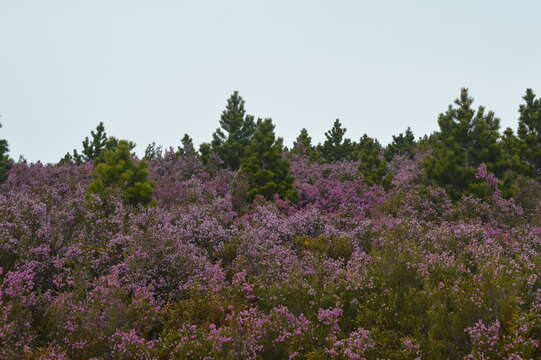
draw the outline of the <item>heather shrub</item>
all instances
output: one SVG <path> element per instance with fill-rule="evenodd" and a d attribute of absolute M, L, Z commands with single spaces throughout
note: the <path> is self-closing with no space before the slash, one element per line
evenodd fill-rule
<path fill-rule="evenodd" d="M 454 207 L 452 203 L 444 190 L 440 188 L 420 185 L 403 195 L 402 205 L 398 211 L 398 217 L 410 217 L 422 221 L 435 222 L 452 220 L 454 216 Z"/>
<path fill-rule="evenodd" d="M 342 258 L 346 260 L 350 258 L 353 251 L 351 240 L 346 237 L 321 236 L 317 237 L 295 237 L 293 240 L 296 245 L 302 248 L 318 253 L 324 254 L 333 259 Z"/>
<path fill-rule="evenodd" d="M 202 164 L 199 159 L 168 151 L 149 160 L 149 178 L 156 182 L 155 207 L 131 206 L 120 191 L 106 192 L 87 203 L 85 192 L 92 180 L 92 164 L 71 165 L 14 164 L 0 190 L 0 359 L 17 359 L 391 359 L 535 359 L 541 357 L 541 238 L 536 187 L 527 182 L 517 187 L 517 198 L 504 198 L 495 177 L 483 167 L 478 167 L 476 181 L 488 190 L 483 198 L 464 196 L 452 202 L 444 189 L 422 183 L 420 160 L 395 156 L 388 168 L 395 174 L 392 190 L 364 185 L 356 162 L 315 163 L 296 155 L 288 156 L 299 199 L 295 204 L 277 196 L 244 203 L 233 171 Z"/>
<path fill-rule="evenodd" d="M 241 173 L 237 173 L 232 182 L 231 186 L 232 206 L 234 210 L 240 213 L 244 213 L 248 208 L 250 204 L 250 198 L 248 193 L 250 187 L 249 180 L 245 174 Z"/>
<path fill-rule="evenodd" d="M 521 207 L 524 211 L 524 214 L 528 217 L 530 221 L 536 219 L 534 220 L 538 221 L 537 215 L 538 213 L 536 210 L 541 203 L 541 184 L 533 180 L 521 177 L 515 181 L 516 191 L 515 195 L 513 198 L 517 205 Z"/>
<path fill-rule="evenodd" d="M 48 336 L 58 341 L 63 347 L 70 359 L 85 359 L 96 357 L 129 358 L 127 354 L 135 350 L 129 343 L 129 337 L 137 337 L 145 344 L 154 337 L 158 328 L 157 317 L 159 309 L 154 303 L 147 290 L 143 288 L 134 289 L 134 294 L 121 286 L 117 275 L 112 274 L 99 279 L 90 286 L 90 290 L 86 292 L 81 291 L 59 295 L 51 304 L 48 314 L 50 325 L 48 329 Z M 120 356 L 115 356 L 117 352 Z"/>
<path fill-rule="evenodd" d="M 30 263 L 23 266 L 17 271 L 12 271 L 5 273 L 1 273 L 3 279 L 0 285 L 0 351 L 6 358 L 9 357 L 15 358 L 27 349 L 35 345 L 38 335 L 38 324 L 34 322 L 34 313 L 39 310 L 39 297 L 34 291 L 35 283 L 34 264 Z"/>

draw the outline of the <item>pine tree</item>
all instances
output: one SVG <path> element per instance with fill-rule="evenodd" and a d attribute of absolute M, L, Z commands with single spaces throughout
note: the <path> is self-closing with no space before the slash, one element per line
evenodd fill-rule
<path fill-rule="evenodd" d="M 64 156 L 59 162 L 58 165 L 73 164 L 80 165 L 85 162 L 82 155 L 78 153 L 76 149 L 74 149 L 72 153 L 67 152 Z"/>
<path fill-rule="evenodd" d="M 521 158 L 528 164 L 530 168 L 527 175 L 531 176 L 541 181 L 541 98 L 537 98 L 532 89 L 527 89 L 524 98 L 525 104 L 521 104 L 519 108 L 519 116 L 518 134 Z"/>
<path fill-rule="evenodd" d="M 249 143 L 255 129 L 254 117 L 246 114 L 244 107 L 245 102 L 236 90 L 227 101 L 227 105 L 221 116 L 220 122 L 220 126 L 213 135 L 213 139 L 210 145 L 210 149 L 218 154 L 223 162 L 224 166 L 232 170 L 238 170 L 241 164 L 241 160 L 244 156 L 245 150 Z M 209 148 L 205 145 L 201 150 L 205 161 L 207 161 L 210 155 Z"/>
<path fill-rule="evenodd" d="M 393 140 L 387 147 L 384 154 L 386 161 L 391 161 L 393 157 L 397 156 L 404 156 L 410 159 L 413 159 L 415 151 L 415 144 L 416 146 L 414 135 L 409 126 L 404 133 L 401 133 L 397 136 L 392 136 Z"/>
<path fill-rule="evenodd" d="M 209 143 L 201 143 L 199 149 L 199 155 L 200 153 L 201 162 L 205 165 L 209 165 L 211 159 L 213 154 L 212 147 L 213 146 Z"/>
<path fill-rule="evenodd" d="M 291 154 L 306 156 L 312 158 L 315 156 L 315 150 L 312 144 L 312 139 L 309 135 L 307 129 L 303 128 L 298 136 L 295 141 L 291 150 Z"/>
<path fill-rule="evenodd" d="M 193 144 L 193 139 L 187 134 L 185 134 L 181 140 L 181 144 L 183 145 L 178 147 L 177 152 L 180 156 L 184 156 L 197 157 L 197 153 Z"/>
<path fill-rule="evenodd" d="M 318 151 L 322 161 L 325 162 L 334 162 L 346 160 L 352 160 L 354 156 L 354 145 L 350 139 L 345 138 L 345 134 L 347 129 L 342 127 L 342 125 L 338 119 L 336 119 L 331 130 L 327 131 L 325 134 L 326 139 L 323 144 L 318 145 Z"/>
<path fill-rule="evenodd" d="M 75 149 L 70 153 L 66 153 L 63 158 L 59 161 L 59 165 L 70 163 L 73 163 L 79 165 L 86 162 L 93 161 L 93 162 L 100 161 L 100 157 L 103 151 L 107 149 L 113 149 L 116 145 L 116 139 L 112 138 L 108 138 L 102 121 L 97 126 L 95 131 L 91 131 L 91 140 L 87 135 L 82 143 L 83 149 L 81 154 Z"/>
<path fill-rule="evenodd" d="M 143 159 L 147 161 L 150 161 L 155 160 L 161 157 L 163 151 L 161 146 L 156 144 L 157 143 L 153 142 L 146 147 Z"/>
<path fill-rule="evenodd" d="M 149 172 L 147 163 L 143 160 L 135 162 L 131 152 L 134 144 L 124 140 L 116 141 L 117 144 L 115 148 L 103 150 L 103 160 L 95 165 L 93 173 L 94 180 L 88 187 L 88 193 L 89 200 L 94 194 L 104 198 L 109 191 L 114 192 L 119 192 L 126 203 L 132 205 L 139 205 L 148 206 L 152 204 L 152 197 L 155 185 L 153 181 L 148 180 Z"/>
<path fill-rule="evenodd" d="M 520 139 L 516 136 L 511 128 L 506 128 L 501 139 L 500 144 L 502 151 L 502 155 L 504 159 L 505 164 L 505 168 L 510 170 L 517 174 L 524 175 L 530 175 L 533 173 L 533 169 L 530 163 L 526 161 L 522 158 L 523 145 Z"/>
<path fill-rule="evenodd" d="M 193 139 L 186 133 L 181 140 L 182 145 L 178 147 L 176 154 L 177 159 L 182 161 L 183 175 L 188 179 L 190 178 L 202 170 L 201 165 L 200 157 L 194 147 L 193 143 Z M 208 173 L 212 173 L 211 166 L 207 166 L 206 170 Z"/>
<path fill-rule="evenodd" d="M 108 138 L 104 127 L 103 122 L 100 122 L 96 128 L 96 132 L 91 131 L 91 141 L 87 136 L 82 143 L 83 149 L 82 153 L 85 161 L 91 161 L 96 160 L 100 156 L 102 151 L 106 148 Z"/>
<path fill-rule="evenodd" d="M 8 175 L 8 171 L 12 164 L 10 159 L 9 158 L 8 154 L 9 148 L 7 140 L 3 139 L 0 139 L 0 183 L 4 182 L 6 180 Z M 2 127 L 1 123 L 0 125 L 0 129 Z"/>
<path fill-rule="evenodd" d="M 359 170 L 363 177 L 364 182 L 369 186 L 378 185 L 383 186 L 386 190 L 390 189 L 393 176 L 389 171 L 385 160 L 382 155 L 382 148 L 378 141 L 364 134 L 361 138 L 358 145 L 358 157 L 360 161 Z"/>
<path fill-rule="evenodd" d="M 440 130 L 435 136 L 432 154 L 426 161 L 426 174 L 430 182 L 445 188 L 453 199 L 458 199 L 463 194 L 470 194 L 482 196 L 485 190 L 476 179 L 476 169 L 482 164 L 486 165 L 487 169 L 499 177 L 503 175 L 505 168 L 499 138 L 499 119 L 495 117 L 493 112 L 486 113 L 485 108 L 481 106 L 476 111 L 472 108 L 473 100 L 468 94 L 468 89 L 462 89 L 459 98 L 455 100 L 455 108 L 451 104 L 447 111 L 439 115 L 438 122 Z"/>
<path fill-rule="evenodd" d="M 68 152 L 64 155 L 64 157 L 59 160 L 58 165 L 64 165 L 73 163 L 73 159 L 72 155 Z"/>
<path fill-rule="evenodd" d="M 415 147 L 416 151 L 423 152 L 431 152 L 438 142 L 437 139 L 439 132 L 433 132 L 432 134 L 428 135 L 426 134 L 419 138 L 417 142 Z"/>
<path fill-rule="evenodd" d="M 297 201 L 298 195 L 293 186 L 294 178 L 291 176 L 289 163 L 282 157 L 283 147 L 283 140 L 280 138 L 275 139 L 274 126 L 271 119 L 258 119 L 255 131 L 253 137 L 246 150 L 246 154 L 242 162 L 241 173 L 246 176 L 249 186 L 248 194 L 250 201 L 254 199 L 256 195 L 261 195 L 268 200 L 272 200 L 275 194 L 279 194 L 282 199 L 293 201 Z"/>
<path fill-rule="evenodd" d="M 503 176 L 500 188 L 503 196 L 507 198 L 515 195 L 516 191 L 516 183 L 519 178 L 523 176 L 528 176 L 532 174 L 532 168 L 530 164 L 522 159 L 521 155 L 521 143 L 520 141 L 511 128 L 506 128 L 501 139 L 500 144 L 504 166 L 506 170 Z"/>

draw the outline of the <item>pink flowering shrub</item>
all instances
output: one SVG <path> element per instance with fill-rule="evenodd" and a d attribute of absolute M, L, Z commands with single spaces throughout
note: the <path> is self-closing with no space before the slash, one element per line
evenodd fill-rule
<path fill-rule="evenodd" d="M 276 197 L 272 202 L 257 198 L 252 204 L 242 202 L 242 187 L 234 182 L 235 173 L 213 165 L 203 166 L 196 157 L 179 157 L 170 149 L 150 162 L 151 177 L 156 182 L 155 207 L 145 208 L 127 206 L 113 193 L 104 201 L 85 202 L 85 191 L 91 180 L 91 165 L 69 165 L 15 164 L 0 191 L 0 359 L 50 360 L 117 359 L 371 359 L 541 359 L 541 239 L 541 192 L 523 184 L 513 199 L 502 196 L 496 177 L 481 166 L 476 179 L 485 191 L 483 199 L 468 197 L 452 202 L 443 189 L 422 184 L 422 157 L 395 160 L 388 166 L 394 174 L 392 190 L 366 186 L 358 172 L 359 162 L 316 164 L 303 157 L 289 157 L 300 200 L 294 204 Z"/>

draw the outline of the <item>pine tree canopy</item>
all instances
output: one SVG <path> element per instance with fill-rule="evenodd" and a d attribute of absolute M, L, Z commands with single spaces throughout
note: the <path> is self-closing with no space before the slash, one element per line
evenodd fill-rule
<path fill-rule="evenodd" d="M 8 171 L 11 166 L 11 161 L 8 156 L 8 154 L 9 148 L 7 140 L 3 139 L 0 139 L 0 183 L 4 182 L 6 180 L 8 175 Z M 0 123 L 0 128 L 2 128 L 2 126 Z"/>
<path fill-rule="evenodd" d="M 392 135 L 393 140 L 387 147 L 385 151 L 385 159 L 388 161 L 392 160 L 393 157 L 398 156 L 404 156 L 410 159 L 413 159 L 415 152 L 415 144 L 416 146 L 414 135 L 409 126 L 404 133 L 400 133 L 398 136 Z"/>
<path fill-rule="evenodd" d="M 300 132 L 293 145 L 293 147 L 290 152 L 297 155 L 309 156 L 307 157 L 313 158 L 315 154 L 314 153 L 314 147 L 312 144 L 312 139 L 309 135 L 307 129 L 303 128 Z"/>
<path fill-rule="evenodd" d="M 91 141 L 87 136 L 82 143 L 83 149 L 82 153 L 85 161 L 92 161 L 97 159 L 105 148 L 107 144 L 107 135 L 104 127 L 103 122 L 100 122 L 96 128 L 96 131 L 91 131 Z"/>
<path fill-rule="evenodd" d="M 196 157 L 197 153 L 193 144 L 193 139 L 187 134 L 185 134 L 181 140 L 181 146 L 179 146 L 177 151 L 180 156 L 189 156 Z"/>
<path fill-rule="evenodd" d="M 75 148 L 72 153 L 66 153 L 64 157 L 59 162 L 60 165 L 70 163 L 80 164 L 91 161 L 95 162 L 100 160 L 100 156 L 105 149 L 110 149 L 116 147 L 116 139 L 112 138 L 108 138 L 102 121 L 97 126 L 95 131 L 91 131 L 91 139 L 87 136 L 82 142 L 83 149 L 81 154 Z"/>
<path fill-rule="evenodd" d="M 520 116 L 517 133 L 509 128 L 500 134 L 500 121 L 492 111 L 488 111 L 482 106 L 475 107 L 467 88 L 462 88 L 458 97 L 438 118 L 439 131 L 416 139 L 410 127 L 392 137 L 392 142 L 383 148 L 376 139 L 364 135 L 358 143 L 346 137 L 347 130 L 338 118 L 334 121 L 331 128 L 324 133 L 324 140 L 315 147 L 307 128 L 302 128 L 290 150 L 283 146 L 282 139 L 276 138 L 271 120 L 256 120 L 246 112 L 244 99 L 235 90 L 228 98 L 219 120 L 219 125 L 209 142 L 202 143 L 197 151 L 189 134 L 183 136 L 176 152 L 177 157 L 188 161 L 192 169 L 200 169 L 203 165 L 209 173 L 226 169 L 237 171 L 242 167 L 251 170 L 251 198 L 257 193 L 269 198 L 274 191 L 282 196 L 288 196 L 293 199 L 296 195 L 285 195 L 293 186 L 281 164 L 283 151 L 287 153 L 287 159 L 294 161 L 300 156 L 322 163 L 336 163 L 342 161 L 359 161 L 359 173 L 367 184 L 382 186 L 389 190 L 394 175 L 390 173 L 388 166 L 393 159 L 414 159 L 417 153 L 424 159 L 423 183 L 443 187 L 452 199 L 456 200 L 465 195 L 485 196 L 486 192 L 482 181 L 477 178 L 477 169 L 484 164 L 487 170 L 499 179 L 498 187 L 506 197 L 514 196 L 515 183 L 519 178 L 541 182 L 541 101 L 531 89 L 527 89 L 519 109 Z M 59 164 L 92 162 L 96 165 L 105 160 L 104 152 L 117 149 L 120 141 L 107 135 L 101 121 L 96 128 L 82 142 L 82 149 L 67 153 Z M 7 157 L 7 141 L 0 140 L 0 180 L 6 177 L 6 170 L 10 161 Z M 144 160 L 156 160 L 162 150 L 154 143 L 146 147 Z M 262 152 L 266 142 L 271 141 L 272 145 L 267 145 L 272 156 Z M 275 160 L 271 166 L 264 157 L 268 155 Z M 262 159 L 243 160 L 255 154 Z M 257 131 L 260 143 L 253 143 Z M 135 144 L 128 143 L 130 151 Z"/>
<path fill-rule="evenodd" d="M 473 100 L 468 94 L 468 90 L 464 88 L 461 92 L 460 97 L 454 101 L 455 106 L 450 105 L 447 111 L 439 115 L 438 122 L 440 130 L 435 136 L 432 154 L 426 161 L 427 178 L 435 184 L 446 188 L 452 198 L 457 199 L 464 193 L 480 195 L 476 188 L 476 169 L 482 164 L 486 165 L 487 169 L 498 176 L 504 175 L 505 165 L 500 145 L 498 141 L 500 137 L 499 130 L 499 119 L 495 117 L 494 112 L 486 112 L 485 108 L 481 106 L 476 110 L 472 109 Z"/>
<path fill-rule="evenodd" d="M 336 119 L 331 129 L 324 134 L 326 139 L 323 144 L 318 145 L 318 151 L 322 161 L 327 162 L 334 162 L 346 160 L 352 160 L 354 156 L 354 145 L 350 139 L 345 138 L 346 128 L 343 128 L 339 119 Z"/>
<path fill-rule="evenodd" d="M 240 166 L 246 147 L 250 141 L 255 129 L 254 117 L 246 114 L 244 107 L 245 102 L 236 90 L 227 101 L 227 105 L 221 116 L 220 122 L 220 126 L 213 135 L 213 139 L 210 146 L 213 152 L 216 152 L 223 162 L 224 167 L 234 170 L 238 170 Z M 208 158 L 207 149 L 203 147 L 202 152 L 204 162 Z"/>
<path fill-rule="evenodd" d="M 106 149 L 103 154 L 103 160 L 95 165 L 93 174 L 94 178 L 93 182 L 88 186 L 88 194 L 104 195 L 109 191 L 116 192 L 120 192 L 124 200 L 127 204 L 148 206 L 152 204 L 152 197 L 155 185 L 153 181 L 148 180 L 149 172 L 147 163 L 143 160 L 136 162 L 133 158 L 131 151 L 134 144 L 125 140 L 119 140 L 114 148 Z"/>
<path fill-rule="evenodd" d="M 154 142 L 150 143 L 145 149 L 145 151 L 143 159 L 149 161 L 157 159 L 161 157 L 163 150 L 162 152 L 162 147 L 158 145 Z"/>
<path fill-rule="evenodd" d="M 358 145 L 358 157 L 360 161 L 359 170 L 363 177 L 364 182 L 369 186 L 380 185 L 387 189 L 391 188 L 392 175 L 388 170 L 386 162 L 382 155 L 382 148 L 378 141 L 364 134 L 361 138 Z"/>
<path fill-rule="evenodd" d="M 525 96 L 523 98 L 526 104 L 520 104 L 519 111 L 518 137 L 520 141 L 520 152 L 523 160 L 527 162 L 531 168 L 531 176 L 539 178 L 541 174 L 541 98 L 537 98 L 532 89 L 527 89 Z"/>
<path fill-rule="evenodd" d="M 247 177 L 249 184 L 249 189 L 248 194 L 252 201 L 256 195 L 260 195 L 271 201 L 276 193 L 283 199 L 293 201 L 297 201 L 298 195 L 293 186 L 294 178 L 291 176 L 289 164 L 282 156 L 283 148 L 283 139 L 275 137 L 274 126 L 271 119 L 258 119 L 255 131 L 253 137 L 246 150 L 246 155 L 242 162 L 241 172 Z"/>

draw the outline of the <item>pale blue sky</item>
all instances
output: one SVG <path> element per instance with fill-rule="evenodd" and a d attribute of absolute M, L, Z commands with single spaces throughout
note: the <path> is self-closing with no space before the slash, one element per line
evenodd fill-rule
<path fill-rule="evenodd" d="M 5 125 L 0 131 L 0 138 L 8 138 L 14 159 L 22 154 L 30 161 L 56 162 L 65 152 L 81 147 L 81 140 L 102 120 L 109 135 L 136 141 L 139 155 L 148 143 L 154 141 L 165 146 L 177 145 L 184 133 L 189 133 L 197 143 L 210 139 L 229 95 L 237 89 L 245 99 L 247 112 L 262 117 L 272 117 L 286 144 L 291 144 L 301 128 L 306 127 L 317 143 L 336 118 L 342 119 L 350 137 L 356 140 L 365 132 L 385 143 L 395 134 L 411 126 L 417 137 L 437 129 L 437 117 L 457 96 L 461 87 L 469 87 L 477 105 L 484 105 L 502 119 L 502 127 L 516 127 L 518 106 L 527 86 L 541 94 L 540 2 L 499 0 L 409 1 L 281 1 L 85 0 L 0 0 L 0 121 Z"/>

